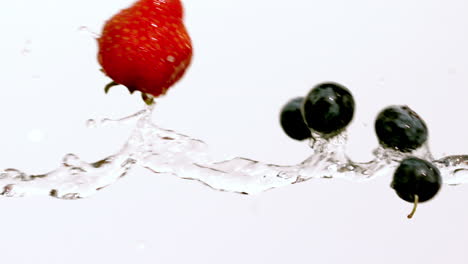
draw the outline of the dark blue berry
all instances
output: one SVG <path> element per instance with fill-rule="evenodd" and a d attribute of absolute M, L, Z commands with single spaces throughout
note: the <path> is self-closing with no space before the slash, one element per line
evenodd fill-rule
<path fill-rule="evenodd" d="M 303 112 L 304 119 L 309 128 L 324 135 L 333 135 L 341 131 L 351 122 L 354 113 L 355 103 L 352 95 L 348 89 L 341 85 L 336 83 L 323 83 L 314 87 L 305 97 L 302 110 Z"/>
<path fill-rule="evenodd" d="M 280 115 L 280 122 L 283 129 L 286 134 L 290 137 L 296 140 L 303 140 L 311 137 L 310 129 L 306 125 L 302 116 L 301 109 L 304 97 L 298 97 L 289 101 L 282 109 Z"/>
<path fill-rule="evenodd" d="M 442 184 L 442 179 L 438 168 L 428 161 L 413 157 L 404 159 L 394 173 L 393 180 L 391 185 L 399 197 L 406 201 L 411 203 L 418 202 L 424 202 L 429 200 L 437 194 Z"/>
<path fill-rule="evenodd" d="M 383 147 L 396 149 L 403 152 L 410 152 L 418 148 L 424 144 L 428 137 L 428 130 L 424 121 L 412 110 L 407 106 L 391 106 L 386 108 L 378 114 L 375 123 L 375 129 L 379 142 Z"/>

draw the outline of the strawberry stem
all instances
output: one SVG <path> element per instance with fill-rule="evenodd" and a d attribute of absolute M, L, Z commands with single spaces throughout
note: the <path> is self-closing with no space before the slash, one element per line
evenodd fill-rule
<path fill-rule="evenodd" d="M 109 83 L 104 87 L 104 92 L 107 94 L 109 92 L 110 88 L 114 87 L 115 86 L 119 85 L 119 84 L 113 81 Z"/>
<path fill-rule="evenodd" d="M 144 102 L 148 105 L 149 105 L 149 106 L 154 104 L 154 97 L 151 95 L 145 93 L 141 93 L 141 96 Z"/>
<path fill-rule="evenodd" d="M 154 98 L 152 95 L 144 93 L 141 93 L 141 96 L 144 102 L 148 105 L 153 105 L 154 103 Z M 112 81 L 105 86 L 104 90 L 106 94 L 107 94 L 112 87 L 120 85 L 121 84 L 115 83 L 117 82 Z M 134 91 L 135 93 L 135 89 L 132 89 L 127 87 L 127 88 L 132 95 L 133 93 Z"/>

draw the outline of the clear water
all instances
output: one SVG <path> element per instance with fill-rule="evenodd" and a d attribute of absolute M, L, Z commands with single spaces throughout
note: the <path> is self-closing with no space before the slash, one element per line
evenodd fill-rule
<path fill-rule="evenodd" d="M 364 163 L 353 162 L 346 154 L 346 145 L 347 139 L 345 133 L 328 140 L 322 139 L 316 135 L 310 143 L 312 155 L 299 164 L 288 166 L 280 166 L 240 157 L 227 160 L 218 160 L 210 155 L 208 145 L 202 141 L 158 126 L 152 122 L 153 105 L 130 116 L 116 120 L 104 119 L 99 121 L 91 119 L 87 121 L 87 126 L 97 128 L 110 124 L 117 125 L 132 123 L 135 127 L 132 133 L 119 152 L 92 163 L 81 160 L 76 154 L 68 154 L 64 156 L 60 167 L 46 174 L 28 174 L 16 169 L 6 169 L 0 172 L 0 188 L 4 188 L 0 195 L 7 197 L 20 197 L 34 195 L 45 195 L 63 199 L 77 199 L 87 197 L 112 184 L 125 175 L 135 166 L 143 167 L 157 176 L 170 175 L 184 179 L 198 181 L 215 190 L 248 194 L 255 194 L 268 190 L 317 178 L 342 179 L 359 182 L 372 179 L 380 175 L 391 174 L 401 159 L 408 155 L 412 155 L 431 160 L 440 169 L 446 184 L 455 185 L 468 182 L 468 155 L 449 156 L 438 159 L 433 158 L 427 145 L 411 154 L 402 154 L 396 151 L 378 148 L 374 152 L 374 159 Z"/>

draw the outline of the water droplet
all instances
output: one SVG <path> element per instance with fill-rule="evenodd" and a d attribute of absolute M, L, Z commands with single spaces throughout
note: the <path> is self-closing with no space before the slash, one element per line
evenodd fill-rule
<path fill-rule="evenodd" d="M 12 197 L 16 196 L 15 192 L 14 188 L 15 190 L 15 185 L 13 184 L 9 184 L 5 186 L 4 185 L 3 192 L 0 194 L 7 197 Z"/>
<path fill-rule="evenodd" d="M 102 119 L 100 123 L 103 125 L 107 125 L 113 121 L 114 120 L 112 120 L 108 118 L 103 118 L 105 119 Z"/>
<path fill-rule="evenodd" d="M 130 158 L 126 159 L 122 164 L 121 167 L 125 168 L 129 168 L 138 161 L 136 161 L 136 160 L 132 158 Z"/>
<path fill-rule="evenodd" d="M 87 172 L 86 171 L 85 169 L 78 167 L 71 167 L 69 170 L 70 174 L 73 175 L 77 175 L 83 173 Z"/>
<path fill-rule="evenodd" d="M 379 77 L 378 80 L 378 85 L 382 86 L 385 85 L 385 80 L 386 82 L 385 77 L 381 76 L 383 77 Z"/>
<path fill-rule="evenodd" d="M 29 39 L 25 41 L 24 46 L 21 50 L 21 54 L 25 56 L 26 55 L 28 55 L 31 51 L 30 47 L 32 43 L 33 42 Z"/>
<path fill-rule="evenodd" d="M 327 168 L 329 172 L 333 173 L 337 172 L 338 168 L 337 164 L 332 164 L 327 167 Z"/>
<path fill-rule="evenodd" d="M 31 50 L 27 48 L 23 48 L 21 51 L 21 54 L 24 56 L 28 55 L 31 51 Z"/>
<path fill-rule="evenodd" d="M 81 161 L 80 158 L 76 155 L 72 153 L 68 153 L 70 154 L 67 154 L 63 157 L 62 162 L 63 165 L 69 167 L 78 167 L 81 165 Z"/>
<path fill-rule="evenodd" d="M 140 251 L 146 250 L 148 247 L 148 243 L 144 241 L 138 241 L 136 244 L 136 249 Z"/>
<path fill-rule="evenodd" d="M 42 130 L 38 129 L 33 129 L 28 133 L 27 137 L 29 141 L 34 142 L 42 142 L 45 137 L 45 136 Z"/>
<path fill-rule="evenodd" d="M 66 200 L 74 200 L 82 198 L 78 193 L 68 193 L 59 197 L 56 198 L 58 198 Z"/>
<path fill-rule="evenodd" d="M 10 168 L 9 169 L 5 169 L 4 171 L 0 173 L 0 178 L 2 179 L 6 178 L 15 179 L 21 179 L 25 178 L 27 174 L 23 172 L 16 169 Z"/>
<path fill-rule="evenodd" d="M 277 177 L 284 179 L 289 179 L 297 176 L 297 173 L 296 172 L 286 171 L 282 171 L 278 173 Z"/>
<path fill-rule="evenodd" d="M 88 119 L 86 122 L 86 126 L 89 128 L 96 128 L 97 125 L 95 120 L 93 119 Z"/>

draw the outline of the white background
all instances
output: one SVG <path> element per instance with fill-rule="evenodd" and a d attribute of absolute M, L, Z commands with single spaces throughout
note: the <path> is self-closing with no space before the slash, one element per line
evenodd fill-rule
<path fill-rule="evenodd" d="M 430 130 L 430 142 L 435 155 L 468 153 L 466 110 L 468 75 L 468 3 L 464 0 L 315 0 L 311 1 L 247 0 L 185 0 L 186 25 L 194 41 L 194 61 L 184 79 L 174 86 L 157 107 L 155 119 L 158 124 L 204 140 L 217 153 L 237 155 L 278 164 L 298 163 L 309 155 L 306 143 L 294 142 L 284 135 L 278 123 L 279 108 L 290 98 L 305 94 L 314 84 L 329 80 L 347 85 L 356 97 L 357 109 L 350 131 L 349 153 L 355 160 L 366 160 L 377 145 L 373 129 L 374 116 L 384 107 L 391 104 L 408 104 L 426 120 Z M 138 168 L 127 177 L 89 199 L 66 201 L 44 198 L 0 199 L 0 258 L 2 263 L 269 263 L 468 263 L 468 221 L 468 187 L 445 187 L 435 199 L 421 206 L 412 221 L 405 219 L 412 206 L 400 200 L 389 186 L 390 176 L 361 184 L 339 181 L 312 181 L 271 191 L 254 197 L 215 192 L 197 183 L 155 175 Z M 30 173 L 43 173 L 58 167 L 63 155 L 72 152 L 91 162 L 115 152 L 123 145 L 130 128 L 87 129 L 84 124 L 89 117 L 120 117 L 138 111 L 142 106 L 138 95 L 131 96 L 120 86 L 104 96 L 103 87 L 109 81 L 100 71 L 96 58 L 97 46 L 93 34 L 79 28 L 84 27 L 98 34 L 105 20 L 130 4 L 131 0 L 96 1 L 92 0 L 17 0 L 2 2 L 0 9 L 0 168 L 14 167 Z"/>

